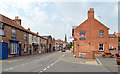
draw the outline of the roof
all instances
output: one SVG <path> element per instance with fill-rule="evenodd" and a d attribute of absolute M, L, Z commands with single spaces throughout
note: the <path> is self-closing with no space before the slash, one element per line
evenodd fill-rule
<path fill-rule="evenodd" d="M 77 27 L 78 26 L 73 26 L 72 29 L 76 29 Z"/>
<path fill-rule="evenodd" d="M 0 19 L 1 17 L 0 21 L 10 26 L 17 28 L 21 30 L 26 31 L 24 27 L 20 25 L 13 20 L 1 14 L 0 15 Z"/>
<path fill-rule="evenodd" d="M 22 26 L 17 23 L 13 20 L 1 14 L 0 15 L 0 21 L 8 25 L 16 28 L 24 31 L 37 36 L 41 38 L 46 39 L 42 37 L 33 32 L 29 31 L 31 30 L 26 29 Z"/>
<path fill-rule="evenodd" d="M 114 34 L 109 34 L 109 37 L 112 37 L 116 38 L 118 37 Z"/>
<path fill-rule="evenodd" d="M 113 33 L 117 36 L 120 37 L 120 33 Z"/>
<path fill-rule="evenodd" d="M 35 35 L 41 38 L 46 39 L 41 36 L 27 29 L 26 30 L 27 32 L 33 35 Z"/>

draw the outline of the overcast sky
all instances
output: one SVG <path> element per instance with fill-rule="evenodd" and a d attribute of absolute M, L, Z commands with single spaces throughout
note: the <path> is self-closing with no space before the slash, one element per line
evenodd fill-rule
<path fill-rule="evenodd" d="M 83 2 L 76 0 L 76 2 L 70 1 L 72 2 L 68 2 L 67 0 L 64 2 L 63 1 L 59 2 L 53 2 L 55 1 L 47 2 L 42 2 L 39 0 L 11 0 L 13 1 L 7 0 L 0 0 L 0 14 L 2 14 L 12 19 L 14 19 L 15 16 L 19 16 L 19 17 L 22 21 L 22 27 L 23 25 L 26 29 L 29 28 L 34 32 L 39 32 L 40 35 L 51 35 L 57 39 L 61 39 L 64 40 L 65 33 L 67 36 L 68 41 L 70 41 L 69 38 L 70 37 L 72 36 L 72 26 L 77 26 L 83 22 L 87 19 L 87 12 L 89 9 L 90 8 L 94 8 L 95 12 L 95 18 L 102 22 L 105 25 L 110 28 L 109 34 L 110 33 L 117 32 L 118 28 L 118 4 L 117 0 L 116 1 L 116 2 L 112 0 L 107 0 L 112 2 L 104 2 L 95 2 L 92 0 L 92 2 L 87 2 L 89 1 L 85 0 L 85 2 Z"/>

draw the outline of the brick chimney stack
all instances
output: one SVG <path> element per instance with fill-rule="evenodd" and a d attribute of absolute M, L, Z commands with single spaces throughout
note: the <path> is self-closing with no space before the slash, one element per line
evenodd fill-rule
<path fill-rule="evenodd" d="M 90 8 L 90 10 L 88 12 L 88 19 L 94 18 L 94 8 Z"/>
<path fill-rule="evenodd" d="M 30 31 L 30 28 L 27 29 Z"/>
<path fill-rule="evenodd" d="M 20 26 L 21 24 L 21 18 L 20 20 L 18 16 L 15 16 L 15 17 L 14 21 L 18 23 Z"/>
<path fill-rule="evenodd" d="M 39 35 L 38 31 L 37 34 L 38 35 Z"/>

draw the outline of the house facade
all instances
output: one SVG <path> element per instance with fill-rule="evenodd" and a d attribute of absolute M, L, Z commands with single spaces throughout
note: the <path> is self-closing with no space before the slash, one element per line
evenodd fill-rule
<path fill-rule="evenodd" d="M 53 47 L 52 40 L 53 40 L 51 35 L 49 36 L 41 36 L 46 39 L 47 39 L 47 47 L 46 52 L 52 52 L 53 51 Z"/>
<path fill-rule="evenodd" d="M 39 54 L 40 46 L 40 41 L 38 33 L 39 32 L 35 33 L 29 30 L 31 29 L 29 28 L 28 27 L 27 31 L 29 34 L 29 41 L 28 39 L 29 45 L 29 52 L 30 56 L 32 54 Z"/>
<path fill-rule="evenodd" d="M 72 32 L 73 30 L 73 34 L 72 34 L 74 38 L 74 52 L 76 57 L 79 58 L 94 59 L 94 53 L 97 52 L 110 52 L 109 49 L 110 46 L 114 44 L 113 43 L 112 44 L 113 40 L 116 44 L 113 45 L 115 46 L 115 51 L 119 50 L 118 49 L 117 45 L 118 47 L 118 44 L 117 37 L 112 38 L 110 37 L 109 36 L 109 28 L 107 27 L 96 19 L 94 17 L 94 10 L 95 9 L 91 8 L 90 9 L 88 12 L 88 19 L 83 22 L 83 23 L 78 26 L 74 26 Z"/>
<path fill-rule="evenodd" d="M 58 51 L 63 49 L 63 45 L 64 41 L 59 39 L 58 38 L 55 42 L 55 49 Z"/>
<path fill-rule="evenodd" d="M 40 37 L 40 52 L 38 53 L 45 53 L 47 49 L 47 39 L 46 39 L 42 37 Z"/>
<path fill-rule="evenodd" d="M 1 51 L 5 53 L 1 56 L 6 57 L 4 58 L 2 59 L 7 59 L 7 58 L 19 56 L 28 55 L 28 44 L 29 46 L 28 41 L 28 33 L 21 25 L 21 19 L 17 18 L 19 17 L 17 15 L 14 20 L 11 19 L 5 16 L 0 14 L 0 17 L 3 19 L 0 19 L 0 36 L 2 39 L 0 42 L 2 44 L 2 48 L 0 50 L 3 50 Z"/>

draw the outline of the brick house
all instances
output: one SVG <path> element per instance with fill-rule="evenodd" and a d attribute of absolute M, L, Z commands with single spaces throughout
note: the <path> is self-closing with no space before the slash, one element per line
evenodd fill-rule
<path fill-rule="evenodd" d="M 74 50 L 75 50 L 74 52 L 76 57 L 79 58 L 94 59 L 94 53 L 97 52 L 110 52 L 109 50 L 109 46 L 113 45 L 113 41 L 115 43 L 114 45 L 116 49 L 115 51 L 118 50 L 118 46 L 117 48 L 118 44 L 117 37 L 108 37 L 110 36 L 109 33 L 109 28 L 107 27 L 96 19 L 94 17 L 94 10 L 95 9 L 91 8 L 90 9 L 88 12 L 88 19 L 86 20 L 78 26 L 73 26 L 72 34 L 74 38 Z"/>
<path fill-rule="evenodd" d="M 53 47 L 53 51 L 56 51 L 55 46 L 55 38 L 53 38 L 52 43 Z"/>
<path fill-rule="evenodd" d="M 44 38 L 40 36 L 40 53 L 45 53 L 47 49 L 47 39 Z"/>
<path fill-rule="evenodd" d="M 17 15 L 14 20 L 11 19 L 5 16 L 0 14 L 0 36 L 2 39 L 0 42 L 1 44 L 2 42 L 2 48 L 3 46 L 2 51 L 3 53 L 4 51 L 3 57 L 6 56 L 5 60 L 6 59 L 12 57 L 20 56 L 25 55 L 29 54 L 28 53 L 28 33 L 21 25 L 21 19 L 17 18 L 19 17 Z"/>
<path fill-rule="evenodd" d="M 55 42 L 55 49 L 58 51 L 63 49 L 63 45 L 64 41 L 59 39 L 58 38 Z"/>
<path fill-rule="evenodd" d="M 47 39 L 47 47 L 46 52 L 52 52 L 53 50 L 52 38 L 51 34 L 50 36 L 41 36 L 46 39 Z"/>
<path fill-rule="evenodd" d="M 29 52 L 30 56 L 32 54 L 39 54 L 40 46 L 40 41 L 38 33 L 39 35 L 38 31 L 37 33 L 35 33 L 29 30 L 31 29 L 29 28 L 25 30 L 29 33 L 29 41 L 28 39 L 29 45 Z"/>

